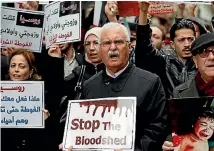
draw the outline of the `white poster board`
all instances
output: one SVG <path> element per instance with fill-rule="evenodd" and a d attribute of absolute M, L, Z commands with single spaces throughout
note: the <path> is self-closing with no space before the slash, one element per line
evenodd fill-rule
<path fill-rule="evenodd" d="M 108 98 L 85 100 L 75 100 L 69 101 L 68 110 L 65 129 L 64 133 L 63 144 L 63 149 L 66 150 L 71 146 L 72 146 L 74 150 L 108 150 L 121 149 L 125 150 L 134 151 L 135 134 L 136 112 L 136 97 L 119 97 L 117 98 Z"/>
<path fill-rule="evenodd" d="M 44 82 L 40 81 L 1 81 L 1 128 L 44 128 L 45 125 L 44 114 L 40 109 L 44 109 Z"/>
<path fill-rule="evenodd" d="M 46 45 L 46 49 L 48 49 L 52 43 L 56 43 L 60 44 L 64 43 L 80 41 L 81 39 L 81 2 L 79 1 L 61 1 L 56 2 L 53 2 L 48 5 L 45 6 L 45 29 Z"/>
<path fill-rule="evenodd" d="M 44 18 L 44 12 L 36 11 L 32 11 L 28 10 L 5 7 L 2 6 L 1 9 L 1 48 L 13 47 L 18 48 L 22 48 L 27 49 L 33 52 L 37 52 L 41 53 L 43 35 L 42 37 L 43 32 Z"/>

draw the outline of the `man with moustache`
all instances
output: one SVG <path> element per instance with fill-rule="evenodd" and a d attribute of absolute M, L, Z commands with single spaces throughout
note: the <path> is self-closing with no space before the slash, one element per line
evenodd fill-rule
<path fill-rule="evenodd" d="M 196 76 L 192 79 L 175 88 L 173 92 L 173 96 L 174 98 L 195 97 L 214 96 L 214 33 L 208 33 L 200 36 L 193 42 L 191 51 L 193 55 L 193 59 L 198 69 Z M 166 141 L 163 145 L 163 151 L 172 151 L 174 148 L 170 138 L 170 141 Z M 213 136 L 210 140 L 209 138 L 209 143 L 210 151 L 214 151 L 214 139 Z"/>
<path fill-rule="evenodd" d="M 167 98 L 172 97 L 172 92 L 175 87 L 185 82 L 194 77 L 196 70 L 195 65 L 192 59 L 192 55 L 190 51 L 191 45 L 195 38 L 196 34 L 194 26 L 192 22 L 184 19 L 176 23 L 170 28 L 171 47 L 175 50 L 176 54 L 175 56 L 171 55 L 164 55 L 159 52 L 152 44 L 151 39 L 151 35 L 152 31 L 147 21 L 147 15 L 149 6 L 149 2 L 139 2 L 140 13 L 139 17 L 139 21 L 137 29 L 137 39 L 135 53 L 135 62 L 136 66 L 148 71 L 155 73 L 160 76 L 161 79 L 164 84 L 164 86 Z"/>
<path fill-rule="evenodd" d="M 166 136 L 167 119 L 166 102 L 164 90 L 159 77 L 156 75 L 138 68 L 133 64 L 129 62 L 130 46 L 130 37 L 128 31 L 126 27 L 118 23 L 111 22 L 106 24 L 102 28 L 101 33 L 100 46 L 100 50 L 102 61 L 105 65 L 106 69 L 98 73 L 92 77 L 84 83 L 83 88 L 82 99 L 93 99 L 97 98 L 118 97 L 122 97 L 135 96 L 137 99 L 136 128 L 135 147 L 135 151 L 161 151 L 161 146 Z"/>

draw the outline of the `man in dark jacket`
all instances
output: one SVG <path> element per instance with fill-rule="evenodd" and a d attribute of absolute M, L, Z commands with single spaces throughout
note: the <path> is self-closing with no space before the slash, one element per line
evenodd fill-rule
<path fill-rule="evenodd" d="M 174 89 L 173 93 L 173 97 L 176 98 L 193 97 L 214 96 L 214 33 L 210 33 L 199 36 L 194 42 L 193 42 L 191 51 L 193 55 L 194 61 L 198 69 L 198 72 L 194 78 L 182 84 Z M 163 146 L 163 150 L 165 151 L 169 151 L 173 150 L 173 144 L 170 142 L 166 141 Z M 209 142 L 211 151 L 213 151 L 214 149 L 214 141 L 213 137 Z"/>
<path fill-rule="evenodd" d="M 164 86 L 167 98 L 171 97 L 173 89 L 177 86 L 181 84 L 195 76 L 196 70 L 190 51 L 191 44 L 195 39 L 195 30 L 192 22 L 186 20 L 182 20 L 176 23 L 172 26 L 170 31 L 171 45 L 175 50 L 177 54 L 176 56 L 169 55 L 165 55 L 161 54 L 158 50 L 153 47 L 151 41 L 151 30 L 147 21 L 147 14 L 149 6 L 149 2 L 139 2 L 140 12 L 139 20 L 139 24 L 137 28 L 137 42 L 135 52 L 135 62 L 136 66 L 148 71 L 155 73 L 160 76 L 161 79 L 164 84 Z"/>
<path fill-rule="evenodd" d="M 83 88 L 83 92 L 82 99 L 90 99 L 110 97 L 117 97 L 136 96 L 137 98 L 136 130 L 135 145 L 135 151 L 161 151 L 161 143 L 165 138 L 166 131 L 167 125 L 167 120 L 166 101 L 163 87 L 160 80 L 158 76 L 149 72 L 140 69 L 129 63 L 130 43 L 130 38 L 127 29 L 122 25 L 118 23 L 107 23 L 102 27 L 101 36 L 100 48 L 101 56 L 102 60 L 106 67 L 106 70 L 100 72 L 95 75 L 84 83 Z"/>

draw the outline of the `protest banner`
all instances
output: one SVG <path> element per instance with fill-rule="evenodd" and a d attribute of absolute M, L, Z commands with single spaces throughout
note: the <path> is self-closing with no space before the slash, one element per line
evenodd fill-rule
<path fill-rule="evenodd" d="M 122 17 L 135 16 L 139 16 L 139 5 L 137 1 L 118 1 L 119 16 L 120 15 Z M 159 14 L 163 14 L 174 13 L 175 10 L 174 9 L 173 4 L 175 3 L 169 2 L 158 2 L 152 1 L 154 2 L 149 2 L 150 4 L 148 11 L 148 14 L 152 15 Z"/>
<path fill-rule="evenodd" d="M 44 82 L 40 81 L 1 81 L 1 128 L 44 128 L 44 114 L 41 109 L 44 109 Z"/>
<path fill-rule="evenodd" d="M 56 43 L 60 44 L 64 43 L 80 41 L 81 39 L 81 5 L 80 1 L 66 1 L 62 2 L 58 1 L 57 2 L 53 2 L 48 5 L 45 6 L 45 30 L 46 44 L 46 48 L 49 48 L 52 43 Z"/>
<path fill-rule="evenodd" d="M 44 12 L 26 10 L 7 7 L 1 7 L 1 48 L 13 47 L 18 48 L 22 48 L 27 49 L 33 52 L 37 52 L 41 53 L 43 35 L 42 37 L 43 32 L 44 16 Z"/>
<path fill-rule="evenodd" d="M 213 135 L 214 129 L 214 97 L 203 97 L 201 98 L 190 98 L 174 99 L 170 99 L 169 102 L 169 116 L 171 120 L 172 128 L 172 138 L 174 147 L 174 151 L 198 150 L 203 151 L 208 151 L 209 147 L 208 142 Z"/>
<path fill-rule="evenodd" d="M 119 97 L 117 98 L 104 98 L 100 99 L 80 100 L 75 100 L 69 101 L 68 107 L 68 111 L 65 128 L 63 142 L 63 149 L 66 150 L 71 146 L 75 149 L 90 150 L 94 150 L 105 149 L 109 150 L 120 149 L 134 151 L 135 134 L 136 112 L 136 97 Z"/>

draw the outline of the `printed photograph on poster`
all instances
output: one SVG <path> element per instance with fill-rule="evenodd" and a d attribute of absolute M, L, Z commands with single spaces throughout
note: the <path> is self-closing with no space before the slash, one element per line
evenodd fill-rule
<path fill-rule="evenodd" d="M 174 151 L 183 151 L 192 150 L 209 151 L 209 142 L 214 140 L 214 134 L 213 136 L 214 130 L 214 97 L 204 97 L 200 98 L 194 98 L 174 99 L 170 99 L 169 102 L 170 107 L 169 108 L 169 115 L 171 120 L 172 128 L 172 137 L 174 149 Z"/>
<path fill-rule="evenodd" d="M 26 10 L 7 7 L 2 6 L 1 9 L 1 48 L 14 47 L 27 49 L 33 52 L 36 52 L 41 53 L 42 45 L 44 21 L 44 16 L 45 16 L 44 12 Z"/>
<path fill-rule="evenodd" d="M 136 97 L 119 97 L 117 98 L 104 98 L 100 99 L 80 100 L 75 100 L 69 101 L 68 108 L 66 123 L 63 140 L 63 149 L 66 150 L 71 146 L 75 149 L 90 150 L 112 150 L 120 148 L 126 151 L 134 151 L 135 134 L 136 112 Z M 80 113 L 82 114 L 75 114 Z"/>
<path fill-rule="evenodd" d="M 72 42 L 76 42 L 81 40 L 81 5 L 80 1 L 69 1 L 63 2 L 57 1 L 49 4 L 45 6 L 45 26 L 46 48 L 47 49 L 49 48 L 51 44 L 55 43 L 59 44 Z"/>
<path fill-rule="evenodd" d="M 1 96 L 1 128 L 44 128 L 45 124 L 44 114 L 41 109 L 44 109 L 44 82 L 42 81 L 15 81 L 17 82 L 11 81 L 1 81 L 1 92 L 0 90 Z"/>

